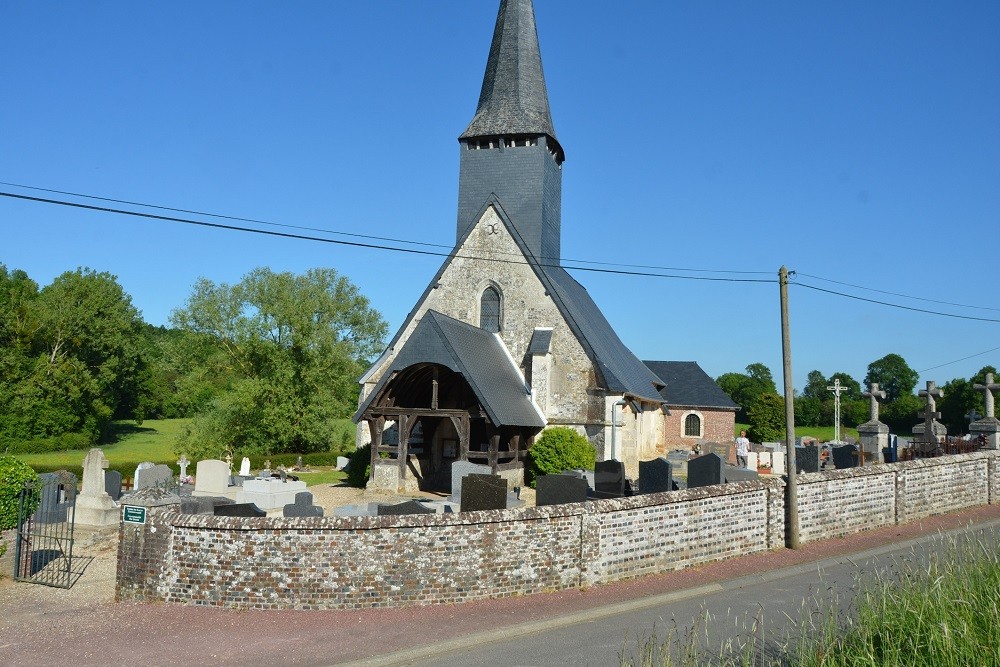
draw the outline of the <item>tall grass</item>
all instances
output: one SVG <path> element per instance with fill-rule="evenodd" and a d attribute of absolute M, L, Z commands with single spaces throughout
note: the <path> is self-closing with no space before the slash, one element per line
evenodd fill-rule
<path fill-rule="evenodd" d="M 621 667 L 742 667 L 746 666 L 839 667 L 1000 667 L 1000 552 L 984 537 L 965 536 L 940 541 L 927 557 L 896 558 L 890 568 L 875 573 L 873 581 L 865 584 L 855 582 L 856 595 L 845 613 L 836 599 L 813 600 L 804 602 L 801 619 L 789 622 L 788 630 L 778 638 L 763 635 L 761 617 L 742 622 L 734 639 L 726 639 L 717 648 L 709 645 L 708 623 L 713 621 L 705 614 L 686 630 L 671 629 L 663 639 L 653 636 L 637 641 L 633 652 L 624 647 L 618 655 Z"/>

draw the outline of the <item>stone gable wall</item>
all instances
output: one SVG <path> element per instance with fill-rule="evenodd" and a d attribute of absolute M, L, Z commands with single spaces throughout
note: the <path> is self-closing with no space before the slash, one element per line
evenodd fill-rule
<path fill-rule="evenodd" d="M 783 480 L 764 478 L 757 481 L 577 504 L 501 511 L 395 517 L 251 518 L 180 515 L 176 505 L 149 507 L 146 525 L 122 524 L 116 591 L 117 600 L 160 601 L 239 608 L 282 609 L 344 609 L 435 604 L 527 594 L 618 581 L 783 547 L 785 538 L 785 497 Z M 1000 502 L 1000 450 L 799 476 L 800 541 L 804 543 L 903 522 L 962 508 Z"/>
<path fill-rule="evenodd" d="M 698 442 L 716 442 L 725 444 L 734 442 L 735 412 L 730 410 L 690 407 L 670 407 L 670 414 L 664 415 L 663 424 L 663 441 L 665 449 L 673 449 L 677 448 L 692 449 Z M 703 421 L 703 434 L 700 438 L 683 436 L 684 417 L 691 412 L 695 412 L 701 416 Z"/>

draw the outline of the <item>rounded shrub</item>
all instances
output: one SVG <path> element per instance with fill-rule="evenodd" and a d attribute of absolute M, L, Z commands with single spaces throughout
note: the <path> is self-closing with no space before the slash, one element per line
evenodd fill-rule
<path fill-rule="evenodd" d="M 528 482 L 534 489 L 536 477 L 547 474 L 557 474 L 567 470 L 576 469 L 594 470 L 597 455 L 593 446 L 586 437 L 568 427 L 554 427 L 543 431 L 542 435 L 532 446 L 529 452 Z"/>
<path fill-rule="evenodd" d="M 38 480 L 38 475 L 30 466 L 11 456 L 0 456 L 0 530 L 5 530 L 17 527 L 18 507 L 20 494 L 26 482 Z M 39 495 L 35 494 L 31 501 L 37 505 Z"/>

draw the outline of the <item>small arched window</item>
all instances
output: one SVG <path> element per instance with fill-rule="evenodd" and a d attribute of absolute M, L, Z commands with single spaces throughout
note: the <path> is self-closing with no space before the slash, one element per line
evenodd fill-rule
<path fill-rule="evenodd" d="M 691 413 L 686 416 L 684 422 L 684 437 L 699 437 L 702 435 L 701 426 L 701 417 L 697 414 Z"/>
<path fill-rule="evenodd" d="M 492 286 L 488 286 L 484 291 L 481 298 L 480 323 L 480 328 L 493 333 L 501 331 L 501 296 L 499 290 Z"/>

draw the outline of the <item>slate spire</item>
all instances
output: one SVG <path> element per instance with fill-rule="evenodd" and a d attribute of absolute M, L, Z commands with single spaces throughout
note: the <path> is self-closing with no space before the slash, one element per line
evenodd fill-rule
<path fill-rule="evenodd" d="M 460 139 L 518 135 L 546 135 L 552 139 L 551 145 L 561 162 L 562 150 L 557 141 L 551 116 L 541 59 L 532 0 L 502 0 L 500 6 L 476 114 Z"/>

